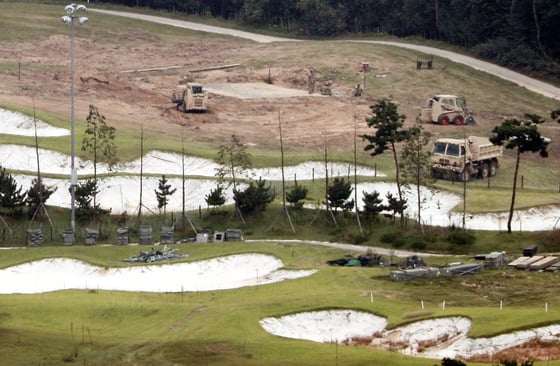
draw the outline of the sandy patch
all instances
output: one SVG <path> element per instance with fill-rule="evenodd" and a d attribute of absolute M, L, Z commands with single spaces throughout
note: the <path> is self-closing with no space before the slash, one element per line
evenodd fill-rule
<path fill-rule="evenodd" d="M 239 254 L 190 263 L 133 266 L 116 268 L 107 268 L 94 266 L 78 260 L 66 258 L 57 258 L 34 261 L 0 270 L 0 293 L 5 294 L 23 293 L 29 294 L 70 289 L 151 292 L 182 292 L 219 290 L 261 285 L 313 275 L 314 270 L 304 270 L 294 271 L 282 270 L 283 262 L 273 256 L 261 254 Z"/>
<path fill-rule="evenodd" d="M 265 318 L 259 323 L 267 332 L 279 336 L 325 343 L 333 342 L 360 345 L 400 352 L 407 355 L 436 359 L 451 358 L 466 359 L 488 357 L 509 350 L 510 354 L 515 347 L 526 344 L 533 344 L 537 341 L 546 344 L 554 344 L 560 342 L 560 325 L 552 325 L 485 338 L 469 338 L 467 334 L 471 327 L 471 321 L 464 317 L 452 317 L 429 319 L 411 323 L 391 330 L 385 330 L 387 323 L 384 318 L 368 313 L 349 310 L 333 310 L 293 314 L 281 317 Z M 514 354 L 514 358 L 527 358 L 529 354 Z"/>

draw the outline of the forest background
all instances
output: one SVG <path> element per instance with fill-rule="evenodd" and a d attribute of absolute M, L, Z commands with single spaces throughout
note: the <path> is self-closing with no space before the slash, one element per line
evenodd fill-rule
<path fill-rule="evenodd" d="M 444 42 L 458 47 L 476 56 L 524 73 L 560 85 L 560 3 L 556 0 L 499 0 L 493 1 L 475 0 L 305 0 L 124 0 L 103 1 L 95 0 L 94 3 L 106 3 L 136 7 L 143 7 L 198 16 L 208 16 L 234 21 L 239 24 L 304 38 L 344 37 L 376 33 L 400 37 L 421 37 L 428 40 Z"/>

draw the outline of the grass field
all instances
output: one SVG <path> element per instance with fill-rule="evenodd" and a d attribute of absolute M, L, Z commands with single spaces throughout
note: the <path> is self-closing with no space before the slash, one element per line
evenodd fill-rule
<path fill-rule="evenodd" d="M 348 268 L 327 266 L 325 261 L 349 254 L 347 250 L 303 244 L 258 241 L 215 245 L 185 244 L 176 247 L 190 256 L 184 261 L 195 261 L 236 253 L 267 253 L 279 257 L 289 269 L 318 269 L 319 273 L 307 278 L 256 287 L 195 293 L 140 293 L 68 290 L 32 295 L 0 295 L 0 356 L 6 365 L 156 365 L 435 365 L 440 361 L 412 358 L 394 352 L 281 338 L 266 333 L 258 323 L 261 318 L 321 309 L 356 309 L 387 317 L 390 328 L 424 318 L 464 314 L 473 321 L 470 337 L 480 337 L 560 322 L 560 290 L 556 273 L 503 270 L 490 270 L 471 276 L 402 282 L 390 281 L 388 268 Z M 321 72 L 339 71 L 337 80 L 350 86 L 361 81 L 361 76 L 347 70 L 358 59 L 367 59 L 390 70 L 397 78 L 373 80 L 376 97 L 391 97 L 409 118 L 413 118 L 426 96 L 432 94 L 435 87 L 468 95 L 470 106 L 477 106 L 477 117 L 489 123 L 472 127 L 468 133 L 486 135 L 501 117 L 529 112 L 544 115 L 559 105 L 555 102 L 480 72 L 436 58 L 437 71 L 419 74 L 405 67 L 416 54 L 400 48 L 312 41 L 297 46 L 281 44 L 253 47 L 254 57 L 246 62 L 247 69 L 266 66 L 303 67 L 312 58 Z M 274 238 L 332 241 L 399 249 L 419 249 L 443 255 L 426 261 L 434 265 L 470 260 L 473 254 L 502 249 L 514 255 L 530 244 L 538 244 L 541 251 L 560 253 L 558 232 L 536 233 L 475 232 L 476 241 L 466 246 L 450 242 L 451 229 L 429 228 L 421 235 L 412 222 L 404 229 L 386 218 L 365 227 L 366 234 L 360 234 L 353 216 L 339 217 L 338 225 L 313 211 L 293 211 L 297 233 L 292 233 L 277 200 L 260 218 L 248 217 L 244 225 L 229 207 L 225 214 L 189 213 L 198 226 L 218 230 L 241 226 L 246 239 L 256 240 Z M 0 250 L 0 269 L 42 258 L 71 257 L 104 267 L 124 266 L 122 259 L 138 253 L 140 246 L 59 246 L 60 233 L 66 226 L 68 211 L 49 207 L 49 211 L 55 222 L 54 232 L 49 232 L 47 221 L 42 223 L 48 236 L 45 247 Z M 58 23 L 65 3 L 54 5 L 0 2 L 0 47 L 44 38 L 53 34 L 67 35 L 68 30 Z M 526 178 L 516 200 L 519 208 L 559 203 L 560 166 L 558 148 L 551 144 L 551 158 L 523 157 L 520 174 Z M 134 32 L 166 42 L 180 36 L 190 40 L 201 37 L 198 33 L 181 31 L 160 25 L 150 25 L 114 17 L 99 17 L 84 31 L 104 45 L 116 41 L 134 48 L 127 35 Z M 474 213 L 508 209 L 514 160 L 508 152 L 498 176 L 490 181 L 470 181 L 467 193 L 467 208 Z M 139 129 L 123 128 L 119 130 L 120 159 L 131 160 L 138 157 Z M 154 130 L 146 131 L 147 148 L 181 151 L 181 137 Z M 278 151 L 271 149 L 253 149 L 256 167 L 279 165 Z M 217 147 L 206 141 L 189 141 L 187 153 L 213 159 Z M 287 160 L 293 164 L 322 157 L 323 149 L 305 150 L 289 149 Z M 3 228 L 1 244 L 24 243 L 28 221 L 20 221 L 13 235 Z M 359 162 L 377 166 L 393 179 L 391 156 L 372 158 L 361 152 Z M 68 125 L 66 115 L 36 110 L 37 117 L 58 127 Z M 117 216 L 103 222 L 101 243 L 113 243 Z M 62 65 L 31 62 L 22 66 L 33 73 L 62 70 Z M 66 152 L 67 137 L 42 140 L 41 147 Z M 34 146 L 33 138 L 1 135 L 0 142 Z M 0 75 L 15 76 L 20 66 L 12 61 L 0 62 Z M 353 161 L 349 148 L 333 150 L 330 159 Z M 0 93 L 0 105 L 32 115 L 34 109 L 4 101 Z M 143 219 L 156 227 L 167 224 L 171 218 L 154 215 Z M 322 199 L 321 182 L 309 183 L 313 202 Z M 439 181 L 438 188 L 462 194 L 462 185 Z M 544 127 L 545 135 L 560 138 L 556 124 Z M 463 130 L 443 130 L 430 126 L 438 132 L 462 136 Z M 141 222 L 132 216 L 127 223 L 134 230 Z M 558 360 L 536 362 L 540 365 L 560 365 Z M 205 42 L 221 38 L 213 35 L 203 35 Z M 179 233 L 187 235 L 190 229 L 186 224 Z M 549 303 L 549 312 L 544 311 L 544 303 Z M 421 312 L 420 301 L 427 305 Z"/>
<path fill-rule="evenodd" d="M 326 266 L 325 261 L 347 254 L 344 250 L 300 244 L 257 243 L 191 244 L 179 246 L 179 250 L 189 254 L 188 262 L 234 253 L 256 252 L 271 254 L 281 258 L 288 269 L 318 268 L 319 272 L 311 277 L 268 285 L 231 290 L 194 293 L 135 293 L 100 291 L 62 291 L 33 295 L 1 295 L 0 330 L 0 347 L 3 357 L 13 365 L 58 365 L 68 361 L 91 365 L 291 365 L 319 365 L 338 364 L 353 365 L 380 364 L 403 365 L 433 365 L 435 361 L 406 357 L 397 353 L 331 344 L 324 344 L 280 338 L 266 333 L 257 323 L 262 318 L 312 310 L 336 308 L 362 310 L 386 317 L 390 328 L 423 318 L 456 315 L 465 315 L 473 320 L 470 337 L 488 336 L 560 321 L 560 314 L 556 309 L 560 302 L 555 278 L 558 274 L 494 270 L 479 275 L 460 278 L 439 278 L 423 281 L 395 282 L 388 279 L 389 268 L 351 268 Z M 140 248 L 134 246 L 114 247 L 77 247 L 54 247 L 3 251 L 2 266 L 45 257 L 66 257 L 79 258 L 98 265 L 122 265 L 121 259 L 137 252 Z M 544 302 L 550 303 L 550 312 L 544 312 Z M 531 297 L 527 296 L 527 287 L 532 288 Z M 420 311 L 420 301 L 424 302 L 424 311 Z M 447 304 L 444 310 L 440 305 L 444 300 Z M 499 311 L 500 299 L 505 307 Z M 371 292 L 376 300 L 370 302 Z"/>

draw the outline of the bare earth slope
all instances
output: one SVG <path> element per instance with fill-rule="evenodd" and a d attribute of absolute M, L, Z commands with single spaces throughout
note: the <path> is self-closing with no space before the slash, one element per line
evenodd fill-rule
<path fill-rule="evenodd" d="M 383 67 L 375 70 L 376 83 L 389 85 L 389 89 L 381 92 L 371 87 L 360 99 L 353 96 L 353 86 L 347 73 L 355 72 L 352 80 L 362 80 L 359 71 L 361 56 L 345 55 L 344 45 L 332 42 L 322 48 L 322 42 L 304 42 L 243 32 L 160 17 L 90 8 L 90 23 L 76 29 L 76 120 L 81 131 L 90 104 L 96 105 L 110 124 L 123 129 L 139 131 L 141 127 L 161 141 L 168 139 L 179 141 L 183 135 L 186 144 L 193 143 L 215 148 L 234 133 L 241 136 L 244 142 L 259 149 L 277 151 L 279 144 L 278 123 L 281 119 L 286 150 L 321 153 L 326 143 L 333 149 L 352 151 L 354 134 L 371 133 L 363 121 L 369 114 L 369 106 L 381 97 L 389 97 L 404 90 L 399 80 L 413 68 L 409 60 L 398 59 L 391 64 L 380 63 Z M 0 84 L 0 102 L 39 109 L 68 119 L 70 112 L 69 34 L 53 34 L 42 40 L 3 42 L 3 62 L 21 63 L 23 67 L 19 73 L 2 73 Z M 446 57 L 501 76 L 551 97 L 559 98 L 560 91 L 556 88 L 490 64 L 445 51 L 410 45 L 372 41 L 369 43 L 405 47 Z M 183 80 L 195 80 L 209 86 L 210 92 L 210 112 L 201 114 L 187 114 L 177 111 L 169 98 Z M 312 95 L 308 94 L 309 69 L 322 62 L 344 68 L 344 72 L 333 67 L 318 77 L 333 79 L 333 97 L 322 96 L 317 91 Z M 126 33 L 101 26 L 103 13 L 138 19 Z M 417 108 L 429 94 L 423 90 L 413 94 L 411 100 L 398 99 L 400 109 L 412 124 Z M 253 86 L 240 83 L 263 83 L 270 76 L 273 80 L 276 94 L 270 95 L 261 90 L 256 91 L 258 98 L 246 98 L 254 92 Z M 155 33 L 142 27 L 142 21 L 171 25 L 179 29 Z M 474 133 L 487 133 L 501 116 L 485 113 L 480 120 L 489 121 Z M 236 67 L 195 72 L 208 66 L 240 64 Z M 299 56 L 310 48 L 315 52 L 313 59 Z M 320 51 L 329 48 L 328 56 L 337 58 L 325 60 Z M 223 85 L 238 83 L 234 90 L 223 90 Z M 452 131 L 429 126 L 437 134 Z M 200 32 L 186 32 L 181 29 L 192 29 Z M 221 34 L 217 38 L 208 32 Z M 341 51 L 335 57 L 333 51 Z M 550 156 L 556 156 L 553 148 Z"/>

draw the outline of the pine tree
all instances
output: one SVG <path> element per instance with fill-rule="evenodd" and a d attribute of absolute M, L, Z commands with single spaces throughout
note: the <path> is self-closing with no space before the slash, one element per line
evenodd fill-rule
<path fill-rule="evenodd" d="M 38 209 L 41 204 L 45 204 L 46 202 L 54 192 L 56 192 L 57 187 L 48 187 L 44 185 L 42 179 L 34 178 L 31 186 L 27 193 L 26 203 L 32 210 L 34 212 Z"/>
<path fill-rule="evenodd" d="M 164 174 L 159 181 L 158 190 L 154 190 L 158 203 L 158 208 L 161 210 L 163 207 L 163 213 L 165 217 L 166 211 L 166 207 L 169 201 L 169 196 L 173 195 L 176 191 L 176 187 L 172 189 L 170 183 L 169 185 L 167 180 Z"/>
<path fill-rule="evenodd" d="M 265 180 L 259 179 L 258 183 L 251 182 L 247 188 L 242 191 L 234 190 L 234 198 L 237 208 L 244 214 L 264 211 L 268 204 L 274 200 L 275 195 L 270 185 L 265 186 L 266 182 Z"/>
<path fill-rule="evenodd" d="M 307 197 L 308 191 L 307 187 L 301 185 L 296 182 L 286 194 L 286 200 L 295 207 L 300 209 L 303 205 L 303 200 Z"/>
<path fill-rule="evenodd" d="M 0 207 L 7 209 L 13 213 L 17 210 L 21 210 L 21 208 L 25 203 L 25 199 L 27 192 L 22 192 L 22 187 L 17 185 L 17 183 L 10 173 L 8 173 L 4 167 L 0 167 Z"/>
<path fill-rule="evenodd" d="M 328 194 L 327 196 L 329 201 L 330 207 L 334 207 L 336 212 L 339 207 L 344 211 L 350 211 L 354 206 L 354 199 L 348 200 L 353 190 L 352 185 L 350 181 L 345 181 L 344 178 L 336 177 L 333 181 L 328 188 Z"/>
<path fill-rule="evenodd" d="M 226 198 L 224 194 L 224 188 L 219 184 L 217 184 L 215 189 L 211 190 L 209 194 L 205 196 L 205 200 L 208 206 L 215 208 L 215 207 L 224 205 L 226 201 Z"/>

